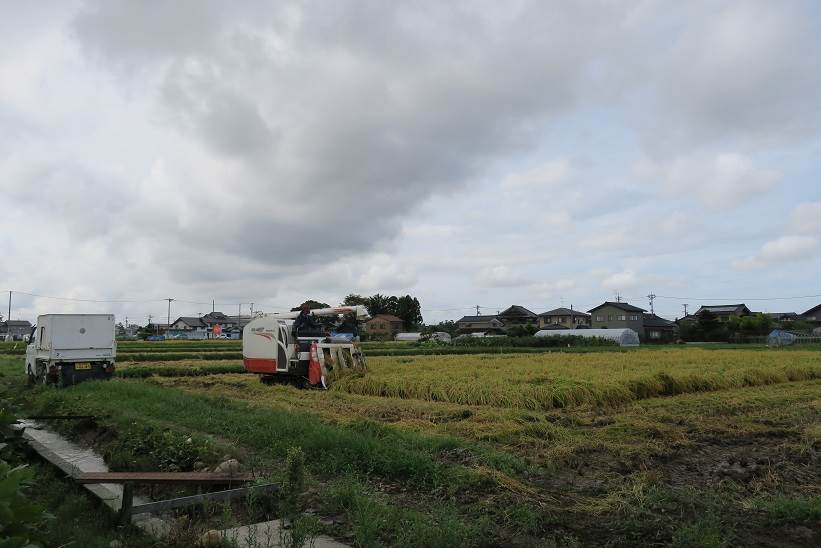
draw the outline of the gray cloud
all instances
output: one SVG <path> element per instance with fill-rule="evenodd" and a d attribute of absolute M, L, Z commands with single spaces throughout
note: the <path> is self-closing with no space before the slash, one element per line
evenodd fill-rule
<path fill-rule="evenodd" d="M 772 230 L 757 220 L 777 218 L 764 209 L 775 190 L 796 187 L 790 161 L 812 164 L 802 146 L 818 142 L 821 111 L 819 45 L 817 6 L 809 2 L 690 2 L 683 4 L 596 2 L 357 2 L 229 3 L 216 1 L 142 2 L 88 0 L 21 9 L 18 22 L 0 21 L 0 189 L 16 223 L 22 220 L 90 245 L 81 254 L 90 264 L 104 256 L 126 261 L 130 282 L 144 277 L 204 290 L 248 279 L 273 293 L 281 279 L 293 296 L 308 270 L 315 287 L 420 287 L 430 272 L 451 276 L 460 291 L 510 291 L 522 278 L 565 279 L 561 260 L 668 253 L 672 245 L 690 252 L 735 241 L 739 233 Z M 448 227 L 453 237 L 408 238 L 407 223 Z M 721 237 L 713 239 L 702 219 L 705 203 L 721 209 Z M 27 265 L 26 247 L 0 243 Z M 670 211 L 678 216 L 668 231 L 663 223 Z M 803 200 L 818 201 L 805 184 Z M 635 269 L 636 280 L 657 279 Z"/>
<path fill-rule="evenodd" d="M 330 5 L 310 2 L 273 11 L 248 4 L 226 13 L 220 5 L 91 3 L 75 21 L 75 30 L 86 51 L 118 74 L 125 88 L 156 81 L 157 107 L 165 121 L 218 154 L 241 161 L 235 172 L 224 174 L 232 193 L 243 193 L 263 211 L 230 216 L 239 224 L 207 245 L 224 245 L 237 254 L 289 262 L 368 249 L 378 240 L 398 234 L 398 221 L 432 193 L 460 186 L 472 175 L 502 156 L 528 147 L 534 136 L 557 113 L 573 106 L 577 88 L 584 80 L 585 62 L 595 51 L 608 14 L 603 7 L 543 9 L 533 3 L 499 18 L 466 5 L 446 8 L 430 3 L 424 15 L 416 8 L 379 4 Z M 600 30 L 591 36 L 576 32 L 571 25 L 583 19 Z M 235 61 L 247 57 L 248 49 L 256 49 L 252 64 Z M 178 234 L 186 245 L 197 245 L 197 238 L 186 238 L 184 230 Z M 184 159 L 176 158 L 177 170 L 185 173 Z M 366 219 L 369 228 L 351 228 Z"/>

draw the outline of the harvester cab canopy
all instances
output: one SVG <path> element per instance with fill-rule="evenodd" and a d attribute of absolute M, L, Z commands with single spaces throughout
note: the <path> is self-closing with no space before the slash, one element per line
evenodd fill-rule
<path fill-rule="evenodd" d="M 331 317 L 343 315 L 353 314 L 357 321 L 364 321 L 370 318 L 366 307 L 362 305 L 357 305 L 353 306 L 343 306 L 309 310 L 311 315 L 319 317 Z M 281 313 L 274 313 L 264 315 L 274 317 L 281 319 L 295 319 L 301 314 L 301 310 Z"/>

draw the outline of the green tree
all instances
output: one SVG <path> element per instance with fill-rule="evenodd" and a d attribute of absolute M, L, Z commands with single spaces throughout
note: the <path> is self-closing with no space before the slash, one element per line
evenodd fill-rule
<path fill-rule="evenodd" d="M 421 330 L 425 334 L 431 334 L 437 332 L 445 332 L 455 337 L 458 333 L 458 327 L 454 321 L 450 320 L 446 320 L 435 324 L 427 325 Z"/>
<path fill-rule="evenodd" d="M 368 298 L 366 306 L 370 316 L 375 316 L 379 314 L 390 314 L 394 312 L 391 306 L 390 297 L 385 296 L 377 293 Z"/>
<path fill-rule="evenodd" d="M 719 336 L 720 326 L 719 321 L 715 315 L 715 314 L 708 310 L 703 310 L 698 316 L 698 321 L 697 319 L 698 326 L 705 339 L 710 341 L 714 340 Z"/>
<path fill-rule="evenodd" d="M 369 304 L 369 298 L 358 294 L 348 294 L 344 299 L 342 303 L 345 306 L 352 306 L 363 305 L 367 307 Z"/>
<path fill-rule="evenodd" d="M 423 318 L 421 312 L 421 306 L 418 299 L 408 295 L 396 298 L 391 296 L 391 299 L 396 299 L 395 309 L 393 313 L 403 321 L 403 325 L 405 329 L 414 329 L 423 324 Z"/>
<path fill-rule="evenodd" d="M 769 334 L 773 327 L 773 323 L 772 319 L 769 315 L 762 313 L 757 313 L 754 318 L 754 333 L 758 335 L 764 335 Z"/>
<path fill-rule="evenodd" d="M 815 326 L 811 322 L 804 320 L 799 319 L 791 322 L 784 322 L 781 327 L 800 333 L 810 333 Z"/>
<path fill-rule="evenodd" d="M 690 321 L 682 321 L 679 326 L 680 328 L 679 336 L 684 341 L 695 341 L 704 340 L 704 334 L 699 325 L 698 322 Z"/>
<path fill-rule="evenodd" d="M 156 334 L 156 331 L 153 325 L 150 323 L 145 326 L 139 327 L 137 331 L 137 337 L 144 340 L 149 336 Z"/>

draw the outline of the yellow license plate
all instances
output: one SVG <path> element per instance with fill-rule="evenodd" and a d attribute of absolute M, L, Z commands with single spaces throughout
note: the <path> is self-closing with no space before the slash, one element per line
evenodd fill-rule
<path fill-rule="evenodd" d="M 75 366 L 75 370 L 90 370 L 91 368 L 91 364 L 89 363 L 76 363 Z"/>

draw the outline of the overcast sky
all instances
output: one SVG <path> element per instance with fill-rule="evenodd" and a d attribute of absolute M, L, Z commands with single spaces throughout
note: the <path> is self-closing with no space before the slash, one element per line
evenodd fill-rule
<path fill-rule="evenodd" d="M 0 272 L 0 289 L 78 299 L 135 301 L 110 303 L 62 301 L 15 293 L 11 317 L 29 319 L 47 311 L 112 312 L 135 323 L 166 314 L 165 297 L 174 297 L 172 317 L 209 312 L 212 298 L 229 314 L 242 302 L 270 312 L 313 298 L 336 304 L 349 292 L 417 295 L 426 320 L 456 319 L 478 304 L 486 314 L 516 303 L 538 312 L 564 305 L 586 310 L 619 294 L 646 309 L 648 292 L 657 293 L 656 311 L 671 319 L 711 299 L 744 300 L 754 310 L 803 312 L 821 299 L 752 300 L 821 294 L 821 15 L 818 2 L 655 2 L 440 2 L 98 1 L 21 2 L 0 0 Z"/>

